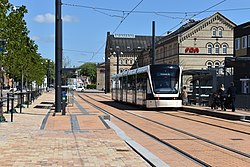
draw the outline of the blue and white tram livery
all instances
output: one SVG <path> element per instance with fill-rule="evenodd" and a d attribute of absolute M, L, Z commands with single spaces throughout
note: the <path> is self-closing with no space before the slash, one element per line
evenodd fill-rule
<path fill-rule="evenodd" d="M 155 65 L 150 65 L 131 70 L 122 72 L 123 73 L 116 74 L 112 76 L 112 98 L 113 100 L 125 102 L 144 106 L 147 108 L 172 107 L 177 108 L 182 107 L 181 92 L 181 83 L 182 69 L 179 65 L 161 64 Z"/>

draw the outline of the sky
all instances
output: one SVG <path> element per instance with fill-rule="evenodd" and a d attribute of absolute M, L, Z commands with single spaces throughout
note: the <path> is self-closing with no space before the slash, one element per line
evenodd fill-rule
<path fill-rule="evenodd" d="M 64 64 L 68 67 L 76 67 L 87 62 L 99 63 L 104 62 L 106 40 L 108 31 L 112 34 L 130 34 L 151 36 L 152 32 L 152 22 L 155 21 L 155 33 L 157 37 L 165 34 L 169 31 L 174 31 L 184 24 L 190 19 L 200 20 L 210 16 L 216 12 L 220 12 L 231 21 L 238 25 L 250 21 L 250 0 L 175 0 L 173 1 L 167 0 L 93 0 L 62 0 L 63 36 L 63 56 Z M 34 40 L 38 47 L 38 52 L 45 58 L 55 61 L 55 0 L 9 0 L 9 2 L 17 7 L 23 5 L 27 6 L 28 12 L 25 17 L 29 31 L 29 37 Z"/>

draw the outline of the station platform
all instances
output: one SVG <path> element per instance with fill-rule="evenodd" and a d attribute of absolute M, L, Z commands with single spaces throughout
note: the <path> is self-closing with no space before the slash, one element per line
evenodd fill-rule
<path fill-rule="evenodd" d="M 118 136 L 116 132 L 104 123 L 104 115 L 100 113 L 95 109 L 86 103 L 76 97 L 75 100 L 75 105 L 69 106 L 68 105 L 66 115 L 62 115 L 62 113 L 54 113 L 52 105 L 54 102 L 55 91 L 48 92 L 45 92 L 28 107 L 23 108 L 22 113 L 16 112 L 13 117 L 13 122 L 10 121 L 10 114 L 5 113 L 4 116 L 7 122 L 0 122 L 0 166 L 8 167 L 11 166 L 63 166 L 68 167 L 77 166 L 81 167 L 86 166 L 122 166 L 129 166 L 133 167 L 144 166 L 152 166 L 125 143 L 123 139 Z"/>
<path fill-rule="evenodd" d="M 225 111 L 220 110 L 220 108 L 216 109 L 211 109 L 210 107 L 194 105 L 190 105 L 188 106 L 183 106 L 183 110 L 186 111 L 199 114 L 204 115 L 221 118 L 223 119 L 234 120 L 249 121 L 250 123 L 250 112 L 249 110 L 239 109 L 236 108 L 236 109 L 233 113 L 231 109 L 228 109 Z"/>
<path fill-rule="evenodd" d="M 74 105 L 68 105 L 66 109 L 66 116 L 59 113 L 55 113 L 52 106 L 54 102 L 55 92 L 45 92 L 37 99 L 33 103 L 29 108 L 23 108 L 22 113 L 15 113 L 13 122 L 10 122 L 10 114 L 3 114 L 7 122 L 0 122 L 0 147 L 1 151 L 0 158 L 0 166 L 128 166 L 132 167 L 145 166 L 150 166 L 149 160 L 138 155 L 128 144 L 125 140 L 126 136 L 120 137 L 118 127 L 113 127 L 112 123 L 108 121 L 109 117 L 99 111 L 90 105 L 84 102 L 76 95 Z M 185 106 L 182 108 L 186 111 L 225 119 L 236 120 L 241 120 L 248 121 L 250 116 L 250 112 L 237 109 L 234 113 L 230 110 L 227 111 L 213 110 L 208 107 L 200 106 Z M 168 166 L 153 156 L 155 160 L 155 166 Z"/>

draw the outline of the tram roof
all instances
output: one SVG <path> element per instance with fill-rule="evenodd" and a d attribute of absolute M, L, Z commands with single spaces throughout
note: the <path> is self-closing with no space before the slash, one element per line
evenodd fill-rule
<path fill-rule="evenodd" d="M 127 74 L 129 75 L 133 75 L 136 74 L 137 70 L 138 69 L 132 69 L 134 70 L 129 70 Z"/>

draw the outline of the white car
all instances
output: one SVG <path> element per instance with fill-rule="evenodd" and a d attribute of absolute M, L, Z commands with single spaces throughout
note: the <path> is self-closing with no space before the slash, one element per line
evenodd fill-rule
<path fill-rule="evenodd" d="M 83 86 L 80 86 L 76 88 L 76 91 L 81 92 L 83 92 L 85 90 Z"/>
<path fill-rule="evenodd" d="M 75 86 L 77 85 L 69 85 L 69 88 L 73 90 L 74 91 L 75 91 L 77 87 Z"/>
<path fill-rule="evenodd" d="M 16 93 L 17 89 L 16 87 L 12 88 L 11 89 L 10 87 L 9 92 L 12 92 L 14 88 L 14 93 L 15 91 Z"/>

